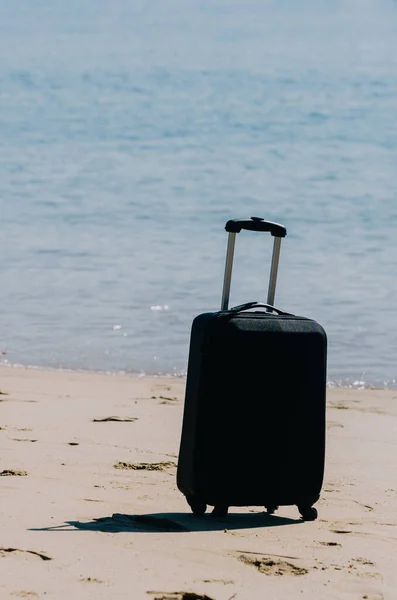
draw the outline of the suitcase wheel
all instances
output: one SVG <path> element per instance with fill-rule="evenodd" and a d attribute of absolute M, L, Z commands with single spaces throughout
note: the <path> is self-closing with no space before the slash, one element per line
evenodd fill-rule
<path fill-rule="evenodd" d="M 298 505 L 298 509 L 304 521 L 313 521 L 317 519 L 318 513 L 316 509 L 314 507 L 306 505 Z"/>
<path fill-rule="evenodd" d="M 227 515 L 228 513 L 228 506 L 220 505 L 216 505 L 213 510 L 211 514 L 215 517 L 223 517 Z"/>
<path fill-rule="evenodd" d="M 191 509 L 193 514 L 196 516 L 203 516 L 206 511 L 207 507 L 206 503 L 199 498 L 195 496 L 186 496 L 186 499 Z"/>
<path fill-rule="evenodd" d="M 270 515 L 275 513 L 275 512 L 279 507 L 276 505 L 268 505 L 266 506 L 265 506 L 267 513 L 268 514 Z"/>

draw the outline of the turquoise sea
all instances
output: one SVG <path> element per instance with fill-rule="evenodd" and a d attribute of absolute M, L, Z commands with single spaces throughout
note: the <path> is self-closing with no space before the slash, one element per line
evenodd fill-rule
<path fill-rule="evenodd" d="M 286 224 L 289 233 L 282 246 L 276 305 L 285 310 L 317 319 L 326 328 L 329 339 L 329 382 L 335 384 L 397 387 L 397 2 L 388 0 L 71 0 L 0 0 L 0 359 L 2 363 L 73 369 L 178 374 L 186 372 L 190 324 L 196 313 L 219 309 L 226 247 L 225 221 L 230 218 L 260 216 Z M 271 251 L 271 236 L 244 232 L 238 237 L 231 303 L 265 298 Z"/>

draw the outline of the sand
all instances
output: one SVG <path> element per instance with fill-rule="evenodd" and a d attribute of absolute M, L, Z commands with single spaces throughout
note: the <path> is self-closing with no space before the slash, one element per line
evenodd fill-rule
<path fill-rule="evenodd" d="M 227 518 L 193 517 L 175 482 L 185 380 L 181 378 L 153 378 L 0 367 L 0 488 L 1 492 L 0 599 L 116 599 L 169 600 L 344 599 L 397 599 L 397 391 L 330 389 L 328 393 L 328 431 L 326 476 L 317 521 L 303 523 L 295 507 L 283 507 L 273 517 L 265 515 L 260 508 L 232 508 Z"/>

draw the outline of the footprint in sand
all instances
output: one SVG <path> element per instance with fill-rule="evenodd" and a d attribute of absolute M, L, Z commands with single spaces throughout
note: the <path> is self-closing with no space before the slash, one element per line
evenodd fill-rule
<path fill-rule="evenodd" d="M 44 553 L 30 550 L 25 550 L 17 548 L 7 547 L 9 548 L 0 547 L 0 556 L 4 557 L 13 553 L 24 553 L 38 557 L 44 561 L 48 561 L 53 559 Z"/>
<path fill-rule="evenodd" d="M 304 575 L 308 573 L 308 570 L 283 560 L 277 560 L 267 557 L 257 558 L 245 555 L 240 555 L 239 560 L 245 564 L 255 567 L 261 573 L 268 575 L 274 575 L 278 576 L 285 575 Z"/>
<path fill-rule="evenodd" d="M 117 469 L 130 470 L 137 470 L 160 471 L 164 471 L 171 467 L 175 467 L 177 465 L 171 461 L 156 463 L 130 463 L 120 461 L 113 466 Z"/>

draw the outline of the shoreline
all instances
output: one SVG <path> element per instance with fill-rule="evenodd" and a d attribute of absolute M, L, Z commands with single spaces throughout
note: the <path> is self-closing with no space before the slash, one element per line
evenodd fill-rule
<path fill-rule="evenodd" d="M 78 373 L 90 375 L 106 375 L 118 377 L 140 378 L 167 379 L 186 380 L 187 373 L 152 373 L 128 371 L 112 371 L 92 370 L 61 367 L 44 367 L 42 366 L 5 363 L 0 363 L 0 376 L 1 374 L 1 369 L 16 369 L 46 372 L 50 373 L 55 372 Z M 341 382 L 329 380 L 326 385 L 327 390 L 335 389 L 356 390 L 372 390 L 377 391 L 382 390 L 386 391 L 397 392 L 397 383 L 392 382 L 395 387 L 387 386 L 381 386 L 374 384 L 368 384 L 362 381 L 356 381 L 352 383 Z"/>
<path fill-rule="evenodd" d="M 92 375 L 99 375 L 122 376 L 134 378 L 158 378 L 181 379 L 186 378 L 186 374 L 153 374 L 141 373 L 130 371 L 121 371 L 95 370 L 60 367 L 47 367 L 32 365 L 25 365 L 17 363 L 13 364 L 4 363 L 0 363 L 0 369 L 5 368 L 37 371 L 48 372 L 57 372 L 78 373 Z"/>
<path fill-rule="evenodd" d="M 314 523 L 301 522 L 296 506 L 280 507 L 275 516 L 266 516 L 261 507 L 231 508 L 228 518 L 193 517 L 175 482 L 185 383 L 184 378 L 118 375 L 30 368 L 12 368 L 0 365 L 0 472 L 2 539 L 0 545 L 0 597 L 11 600 L 15 597 L 66 600 L 72 596 L 105 600 L 131 597 L 138 600 L 231 600 L 261 600 L 265 591 L 268 598 L 342 599 L 394 600 L 397 583 L 395 560 L 397 553 L 397 391 L 391 390 L 328 388 L 327 450 L 326 471 L 322 495 L 316 506 L 320 516 Z"/>

